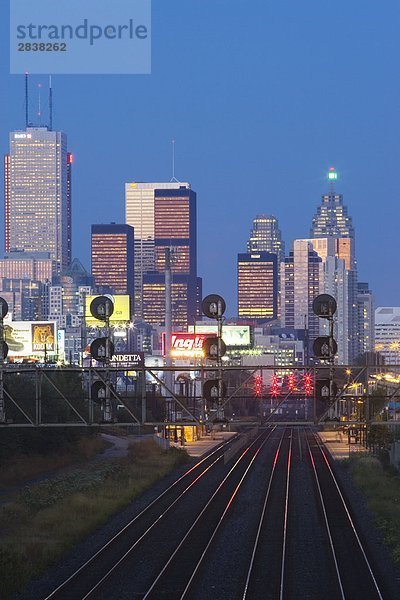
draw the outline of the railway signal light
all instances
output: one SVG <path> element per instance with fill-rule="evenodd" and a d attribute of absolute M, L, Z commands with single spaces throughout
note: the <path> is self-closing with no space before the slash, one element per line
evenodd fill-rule
<path fill-rule="evenodd" d="M 271 396 L 277 397 L 279 394 L 279 389 L 278 376 L 275 374 L 273 374 L 272 379 L 270 391 Z"/>
<path fill-rule="evenodd" d="M 332 359 L 337 352 L 338 348 L 337 343 L 334 339 L 329 336 L 323 336 L 315 339 L 313 346 L 313 351 L 316 357 L 326 360 Z"/>
<path fill-rule="evenodd" d="M 256 397 L 261 397 L 262 395 L 262 377 L 259 375 L 258 374 L 255 378 L 254 385 L 254 393 Z"/>
<path fill-rule="evenodd" d="M 336 397 L 338 390 L 337 384 L 333 380 L 332 382 L 328 379 L 320 379 L 322 380 L 317 380 L 316 385 L 316 398 L 319 400 L 332 400 Z"/>
<path fill-rule="evenodd" d="M 202 311 L 207 317 L 216 319 L 221 318 L 224 313 L 226 309 L 226 304 L 224 299 L 219 295 L 215 294 L 211 294 L 202 300 Z"/>
<path fill-rule="evenodd" d="M 313 387 L 313 379 L 311 374 L 309 373 L 305 373 L 303 377 L 303 380 L 304 392 L 306 396 L 310 396 L 312 395 Z"/>
<path fill-rule="evenodd" d="M 220 383 L 218 379 L 211 379 L 204 382 L 203 388 L 203 395 L 206 400 L 217 403 L 219 400 L 225 397 L 227 392 L 227 388 L 225 382 L 221 380 L 221 398 L 219 396 L 219 383 Z"/>
<path fill-rule="evenodd" d="M 320 317 L 330 319 L 335 313 L 337 309 L 337 304 L 335 298 L 328 294 L 321 294 L 314 299 L 313 304 L 313 313 Z"/>
<path fill-rule="evenodd" d="M 289 374 L 288 379 L 288 387 L 290 392 L 293 392 L 296 388 L 296 380 L 295 375 L 293 372 Z"/>
<path fill-rule="evenodd" d="M 114 311 L 114 303 L 110 297 L 104 296 L 97 296 L 91 301 L 90 308 L 91 315 L 96 319 L 103 321 L 105 321 L 111 317 Z"/>
<path fill-rule="evenodd" d="M 92 358 L 98 361 L 106 361 L 111 359 L 114 354 L 114 344 L 106 338 L 97 338 L 91 343 L 90 350 Z M 107 342 L 108 344 L 108 356 L 107 353 Z"/>
<path fill-rule="evenodd" d="M 207 359 L 213 360 L 217 360 L 226 354 L 226 345 L 223 340 L 219 340 L 218 337 L 209 337 L 204 340 L 202 348 L 204 355 Z M 218 356 L 218 343 L 220 343 L 220 356 Z"/>

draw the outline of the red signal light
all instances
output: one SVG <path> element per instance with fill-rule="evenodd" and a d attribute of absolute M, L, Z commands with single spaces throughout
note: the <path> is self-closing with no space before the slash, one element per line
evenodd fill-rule
<path fill-rule="evenodd" d="M 306 396 L 311 396 L 313 391 L 313 379 L 311 374 L 309 373 L 305 373 L 303 377 L 303 382 L 304 392 Z"/>
<path fill-rule="evenodd" d="M 270 392 L 271 396 L 277 397 L 279 394 L 279 387 L 278 376 L 275 374 L 273 374 L 271 384 Z"/>
<path fill-rule="evenodd" d="M 254 393 L 256 397 L 261 397 L 262 393 L 262 377 L 258 375 L 258 376 L 255 377 L 254 388 Z"/>
<path fill-rule="evenodd" d="M 290 373 L 288 377 L 288 387 L 290 392 L 292 392 L 295 390 L 296 386 L 296 381 L 294 373 Z"/>

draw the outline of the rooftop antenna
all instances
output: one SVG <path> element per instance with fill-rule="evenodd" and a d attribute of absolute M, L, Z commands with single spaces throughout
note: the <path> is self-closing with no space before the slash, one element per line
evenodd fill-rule
<path fill-rule="evenodd" d="M 175 141 L 173 138 L 172 143 L 172 177 L 170 181 L 171 182 L 179 182 L 177 178 L 175 176 Z"/>
<path fill-rule="evenodd" d="M 25 72 L 25 120 L 26 128 L 28 128 L 29 124 L 29 97 L 28 80 L 28 76 L 29 76 L 28 72 Z"/>
<path fill-rule="evenodd" d="M 39 119 L 39 126 L 41 126 L 41 91 L 42 85 L 40 82 L 38 85 L 39 92 L 38 105 L 38 111 L 37 115 Z"/>
<path fill-rule="evenodd" d="M 49 79 L 49 131 L 53 131 L 53 101 L 52 82 L 52 78 L 50 74 Z"/>

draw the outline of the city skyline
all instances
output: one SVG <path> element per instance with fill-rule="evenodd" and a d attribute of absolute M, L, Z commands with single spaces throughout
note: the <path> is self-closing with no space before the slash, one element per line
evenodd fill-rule
<path fill-rule="evenodd" d="M 171 179 L 171 139 L 176 139 L 176 177 L 191 182 L 199 198 L 199 272 L 204 278 L 204 292 L 219 292 L 227 298 L 229 315 L 236 311 L 235 256 L 245 245 L 248 225 L 257 213 L 276 213 L 286 243 L 306 236 L 317 199 L 328 189 L 324 173 L 333 163 L 338 171 L 337 190 L 346 196 L 357 232 L 359 280 L 368 280 L 380 305 L 399 304 L 400 285 L 390 277 L 397 245 L 396 219 L 398 212 L 397 189 L 395 178 L 399 142 L 396 135 L 398 83 L 388 76 L 397 69 L 399 59 L 394 47 L 400 14 L 397 2 L 389 2 L 384 15 L 374 6 L 361 12 L 341 1 L 334 12 L 314 1 L 312 24 L 301 8 L 293 5 L 289 22 L 284 7 L 267 8 L 256 2 L 253 13 L 245 18 L 252 27 L 251 37 L 245 28 L 242 44 L 251 43 L 253 64 L 241 61 L 239 47 L 223 48 L 216 38 L 207 44 L 199 38 L 197 50 L 192 48 L 189 31 L 182 25 L 195 19 L 207 28 L 205 13 L 178 0 L 172 11 L 160 4 L 154 14 L 154 74 L 149 77 L 54 77 L 54 128 L 67 132 L 71 151 L 75 155 L 73 188 L 75 205 L 73 255 L 79 257 L 88 269 L 90 262 L 90 224 L 99 222 L 98 211 L 104 223 L 123 222 L 125 181 L 164 181 Z M 8 131 L 24 127 L 23 78 L 7 75 L 6 52 L 1 63 L 3 117 L 0 126 L 1 152 L 6 153 Z M 158 93 L 172 76 L 171 63 L 184 72 L 194 67 L 193 88 L 185 88 L 181 96 Z M 210 217 L 221 223 L 229 214 L 230 228 L 222 228 L 221 262 L 215 262 L 206 235 Z M 223 7 L 209 6 L 217 28 L 232 29 L 242 16 L 238 3 L 233 3 L 228 15 Z M 203 102 L 204 79 L 219 92 L 214 103 Z M 32 77 L 31 107 L 33 112 L 38 102 L 37 82 L 46 83 L 45 77 Z M 376 229 L 386 228 L 385 240 L 373 250 L 369 242 Z M 187 53 L 172 45 L 167 30 L 178 33 Z M 1 6 L 2 38 L 7 41 L 7 7 Z M 333 48 L 323 33 L 328 21 L 338 43 Z M 318 57 L 310 56 L 307 35 L 320 49 Z M 376 211 L 373 221 L 364 208 L 378 202 L 382 210 Z M 353 27 L 360 33 L 356 51 L 349 33 Z M 371 29 L 380 41 L 379 57 L 374 51 Z M 360 103 L 359 88 L 368 90 L 368 103 Z M 296 58 L 292 53 L 292 43 L 286 48 L 287 35 L 296 40 Z M 237 68 L 244 72 L 244 85 L 237 85 Z M 310 76 L 316 71 L 320 77 L 318 84 Z M 353 87 L 353 74 L 357 72 L 357 85 Z M 119 148 L 117 162 L 113 147 Z M 385 27 L 385 41 L 380 32 Z"/>

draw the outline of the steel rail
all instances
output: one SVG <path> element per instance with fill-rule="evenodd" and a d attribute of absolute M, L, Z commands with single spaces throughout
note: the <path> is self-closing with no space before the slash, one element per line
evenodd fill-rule
<path fill-rule="evenodd" d="M 324 517 L 324 520 L 328 537 L 331 551 L 335 567 L 336 574 L 342 600 L 345 600 L 344 590 L 340 573 L 336 554 L 334 546 L 330 527 L 327 515 L 327 512 L 318 476 L 314 459 L 307 435 L 305 437 L 312 467 L 318 491 L 320 502 Z"/>
<path fill-rule="evenodd" d="M 340 498 L 347 517 L 358 546 L 360 550 L 377 593 L 380 600 L 383 600 L 383 596 L 380 590 L 364 548 L 356 529 L 354 522 L 351 516 L 346 502 L 341 491 L 326 454 L 322 443 L 319 437 L 314 433 L 312 433 L 319 449 L 324 459 L 326 465 L 331 476 Z"/>
<path fill-rule="evenodd" d="M 284 524 L 283 537 L 282 558 L 281 569 L 280 592 L 280 600 L 283 600 L 284 588 L 285 563 L 286 553 L 287 529 L 288 516 L 289 498 L 290 475 L 291 463 L 292 444 L 293 438 L 293 428 L 290 435 L 290 441 L 288 454 L 287 467 L 286 489 L 285 500 Z"/>
<path fill-rule="evenodd" d="M 256 554 L 258 549 L 260 536 L 264 522 L 267 507 L 270 495 L 270 492 L 276 469 L 276 467 L 285 433 L 286 430 L 284 430 L 278 447 L 275 454 L 272 468 L 264 501 L 260 519 L 253 548 L 252 556 L 251 557 L 244 589 L 242 597 L 242 600 L 246 600 L 248 589 L 252 574 Z"/>
<path fill-rule="evenodd" d="M 236 468 L 249 451 L 263 436 L 266 432 L 263 432 L 245 448 L 238 459 L 231 468 L 219 485 L 196 518 L 157 576 L 149 588 L 143 596 L 143 600 L 147 600 L 152 594 L 161 578 L 165 573 L 175 558 L 190 535 L 201 520 L 206 511 L 218 495 Z M 224 510 L 223 515 L 218 522 L 217 526 L 207 544 L 206 549 L 202 554 L 189 580 L 191 584 L 206 553 L 209 548 L 222 521 L 221 520 L 226 514 L 242 482 L 250 467 L 253 463 L 260 449 L 258 449 L 250 461 L 250 463 L 246 468 L 246 470 Z M 275 429 L 274 426 L 262 443 L 262 447 L 268 441 Z M 184 598 L 190 586 L 187 584 L 180 598 Z"/>
<path fill-rule="evenodd" d="M 236 436 L 221 444 L 210 453 L 185 472 L 152 501 L 111 538 L 73 573 L 44 599 L 49 600 L 56 597 L 58 593 L 63 591 L 74 579 L 76 580 L 82 573 L 85 570 L 93 564 L 96 559 L 105 552 L 114 543 L 135 523 L 181 482 L 202 465 L 232 442 Z M 184 490 L 167 510 L 179 499 L 214 465 L 224 457 L 222 453 Z M 143 534 L 140 539 L 143 539 Z M 157 521 L 161 518 L 162 514 Z"/>

